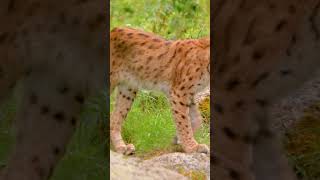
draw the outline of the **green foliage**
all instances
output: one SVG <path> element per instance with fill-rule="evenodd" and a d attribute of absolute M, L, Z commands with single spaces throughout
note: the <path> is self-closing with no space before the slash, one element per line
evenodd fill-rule
<path fill-rule="evenodd" d="M 153 32 L 169 39 L 186 38 L 198 38 L 204 36 L 208 36 L 210 32 L 210 23 L 209 0 L 139 0 L 133 2 L 132 0 L 111 0 L 110 4 L 111 8 L 111 29 L 120 26 L 126 26 L 138 28 L 141 28 L 147 31 Z"/>

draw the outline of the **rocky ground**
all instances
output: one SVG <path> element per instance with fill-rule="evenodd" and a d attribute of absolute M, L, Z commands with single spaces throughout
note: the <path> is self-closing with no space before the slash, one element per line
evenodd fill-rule
<path fill-rule="evenodd" d="M 285 98 L 279 102 L 270 109 L 271 115 L 271 117 L 275 119 L 275 125 L 274 123 L 275 128 L 281 132 L 283 132 L 288 129 L 290 129 L 292 125 L 296 123 L 298 119 L 299 119 L 303 116 L 304 112 L 305 109 L 318 102 L 320 102 L 320 72 L 316 74 L 314 79 L 307 82 L 300 88 L 296 91 Z"/>
<path fill-rule="evenodd" d="M 143 160 L 130 157 L 128 158 L 113 152 L 111 152 L 111 180 L 127 180 L 140 179 L 145 180 L 149 179 L 151 180 L 192 179 L 210 179 L 210 165 L 209 156 L 202 154 L 194 153 L 196 154 L 172 153 L 163 155 L 147 160 Z M 271 117 L 274 118 L 275 122 L 274 126 L 279 132 L 283 132 L 291 128 L 303 115 L 305 109 L 317 102 L 320 102 L 320 78 L 316 78 L 308 82 L 307 82 L 298 90 L 274 105 L 270 110 Z M 209 89 L 197 97 L 197 101 L 201 101 L 204 97 L 209 95 Z M 319 73 L 314 77 L 320 77 L 320 73 Z"/>
<path fill-rule="evenodd" d="M 111 180 L 137 180 L 135 179 L 144 180 L 186 180 L 191 179 L 204 180 L 209 179 L 210 173 L 209 166 L 209 157 L 206 155 L 197 153 L 193 154 L 177 153 L 172 153 L 163 155 L 147 160 L 142 160 L 137 158 L 131 157 L 126 157 L 112 151 L 110 151 L 110 174 Z"/>

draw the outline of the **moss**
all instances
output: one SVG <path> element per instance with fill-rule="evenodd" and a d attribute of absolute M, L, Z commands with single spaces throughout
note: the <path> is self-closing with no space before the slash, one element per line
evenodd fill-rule
<path fill-rule="evenodd" d="M 205 180 L 207 179 L 206 175 L 203 171 L 191 170 L 187 170 L 182 167 L 177 167 L 178 173 L 179 173 L 191 179 L 192 180 Z"/>
<path fill-rule="evenodd" d="M 306 109 L 306 110 L 303 116 L 287 133 L 287 137 L 285 140 L 285 148 L 291 161 L 292 162 L 298 176 L 302 179 L 320 179 L 320 103 L 317 103 Z"/>

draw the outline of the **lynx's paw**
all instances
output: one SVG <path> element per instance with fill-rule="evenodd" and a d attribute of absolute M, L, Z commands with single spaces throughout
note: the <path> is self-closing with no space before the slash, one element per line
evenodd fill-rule
<path fill-rule="evenodd" d="M 119 146 L 116 148 L 116 152 L 120 153 L 124 155 L 130 155 L 134 154 L 135 150 L 135 148 L 133 144 L 128 144 L 126 145 Z"/>

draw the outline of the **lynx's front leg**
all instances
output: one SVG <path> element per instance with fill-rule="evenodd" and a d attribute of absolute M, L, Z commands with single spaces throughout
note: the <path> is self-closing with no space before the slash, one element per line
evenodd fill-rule
<path fill-rule="evenodd" d="M 209 153 L 209 148 L 204 144 L 198 144 L 194 138 L 193 133 L 194 135 L 192 128 L 189 115 L 190 108 L 189 107 L 190 99 L 190 95 L 188 95 L 178 89 L 174 89 L 171 93 L 171 97 L 170 98 L 172 106 L 173 115 L 174 117 L 177 130 L 178 139 L 181 141 L 181 144 L 185 152 L 189 153 L 194 152 Z"/>
<path fill-rule="evenodd" d="M 199 110 L 197 105 L 196 105 L 194 101 L 193 100 L 190 106 L 189 113 L 189 115 L 191 120 L 191 124 L 194 135 L 195 133 L 200 127 L 202 123 L 202 117 Z M 177 136 L 175 136 L 173 140 L 173 144 L 180 144 L 180 141 L 179 141 Z"/>
<path fill-rule="evenodd" d="M 133 145 L 134 144 L 130 144 L 126 145 L 122 138 L 121 133 L 121 129 L 123 122 L 125 119 L 132 105 L 134 99 L 136 95 L 136 90 L 128 87 L 124 85 L 119 85 L 118 88 L 118 92 L 116 100 L 115 108 L 111 115 L 110 127 L 110 131 L 111 141 L 116 151 L 120 153 L 128 155 L 134 153 L 135 149 Z"/>

